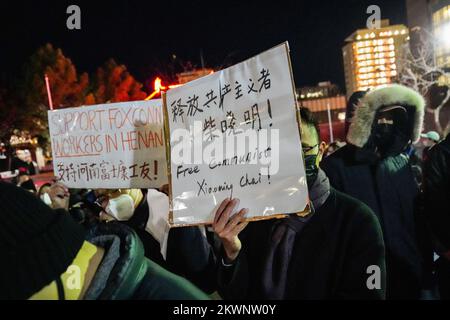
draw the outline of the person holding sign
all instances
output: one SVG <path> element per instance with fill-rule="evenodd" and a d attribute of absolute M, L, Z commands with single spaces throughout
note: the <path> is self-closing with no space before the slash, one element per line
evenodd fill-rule
<path fill-rule="evenodd" d="M 213 227 L 216 236 L 221 242 L 221 250 L 204 250 L 204 245 L 199 245 L 198 251 L 205 252 L 205 257 L 215 253 L 216 266 L 210 264 L 209 268 L 216 271 L 218 290 L 223 299 L 382 299 L 385 295 L 385 252 L 381 229 L 374 212 L 361 202 L 335 190 L 329 184 L 327 176 L 318 166 L 324 149 L 324 144 L 320 143 L 319 134 L 315 123 L 307 109 L 301 109 L 302 148 L 305 155 L 308 187 L 314 211 L 309 216 L 302 218 L 294 214 L 284 219 L 245 223 L 244 221 L 247 210 L 239 208 L 239 199 L 225 199 L 216 212 Z M 197 228 L 190 228 L 192 239 L 191 245 L 198 242 L 201 237 L 192 235 Z M 205 277 L 209 274 L 205 264 L 202 269 Z"/>

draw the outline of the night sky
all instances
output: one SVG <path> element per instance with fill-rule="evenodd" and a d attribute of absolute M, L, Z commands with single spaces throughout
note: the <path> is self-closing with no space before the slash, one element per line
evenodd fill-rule
<path fill-rule="evenodd" d="M 202 50 L 206 66 L 215 67 L 225 66 L 241 61 L 282 42 L 289 40 L 296 86 L 313 85 L 320 81 L 330 80 L 344 87 L 344 79 L 341 49 L 345 38 L 358 28 L 364 28 L 367 20 L 366 8 L 372 4 L 380 5 L 383 18 L 388 18 L 393 23 L 406 23 L 405 0 L 298 1 L 289 2 L 279 1 L 264 2 L 260 1 L 165 1 L 75 1 L 32 1 L 8 0 L 0 2 L 0 79 L 6 83 L 19 73 L 26 59 L 40 46 L 49 42 L 62 49 L 66 56 L 70 57 L 80 71 L 92 72 L 111 57 L 124 64 L 139 81 L 148 83 L 155 75 L 167 72 L 169 63 L 176 67 L 182 65 L 178 61 L 190 61 L 195 65 L 200 66 L 200 54 Z M 82 15 L 81 22 L 82 30 L 71 31 L 66 28 L 66 8 L 71 4 L 80 5 Z M 177 61 L 170 60 L 174 53 L 177 57 Z"/>

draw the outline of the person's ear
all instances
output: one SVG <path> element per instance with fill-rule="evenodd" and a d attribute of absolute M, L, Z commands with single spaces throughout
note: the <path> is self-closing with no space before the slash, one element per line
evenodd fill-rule
<path fill-rule="evenodd" d="M 326 149 L 327 145 L 324 141 L 322 141 L 319 146 L 319 151 L 317 159 L 317 166 L 318 166 L 322 159 Z"/>

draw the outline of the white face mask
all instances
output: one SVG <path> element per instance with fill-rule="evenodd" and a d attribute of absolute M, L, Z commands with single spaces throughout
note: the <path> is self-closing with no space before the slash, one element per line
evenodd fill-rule
<path fill-rule="evenodd" d="M 116 198 L 109 199 L 108 203 L 105 209 L 106 213 L 114 218 L 119 221 L 126 221 L 130 219 L 133 215 L 134 211 L 134 202 L 131 196 L 123 194 Z"/>
<path fill-rule="evenodd" d="M 48 193 L 43 193 L 40 197 L 43 202 L 47 205 L 51 207 L 52 206 L 52 202 L 50 196 L 49 197 Z"/>

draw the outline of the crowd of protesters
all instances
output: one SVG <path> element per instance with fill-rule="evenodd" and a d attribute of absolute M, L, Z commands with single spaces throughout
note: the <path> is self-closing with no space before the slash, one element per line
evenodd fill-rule
<path fill-rule="evenodd" d="M 225 199 L 218 208 L 211 226 L 169 228 L 167 222 L 169 203 L 167 188 L 144 190 L 70 189 L 56 180 L 43 185 L 36 191 L 32 178 L 34 168 L 28 154 L 18 153 L 12 164 L 19 174 L 12 182 L 0 182 L 0 244 L 2 253 L 0 298 L 5 299 L 245 299 L 277 300 L 288 299 L 450 299 L 450 136 L 442 140 L 434 131 L 421 136 L 425 104 L 423 97 L 412 89 L 399 85 L 388 85 L 366 92 L 357 92 L 349 100 L 346 117 L 346 142 L 328 146 L 321 141 L 317 123 L 307 108 L 299 107 L 301 140 L 310 201 L 310 214 L 303 216 L 292 214 L 286 218 L 253 222 L 244 220 L 248 210 L 239 206 L 239 199 Z M 414 144 L 421 138 L 426 140 L 426 148 L 417 162 Z M 73 266 L 77 267 L 79 285 L 73 285 Z"/>

